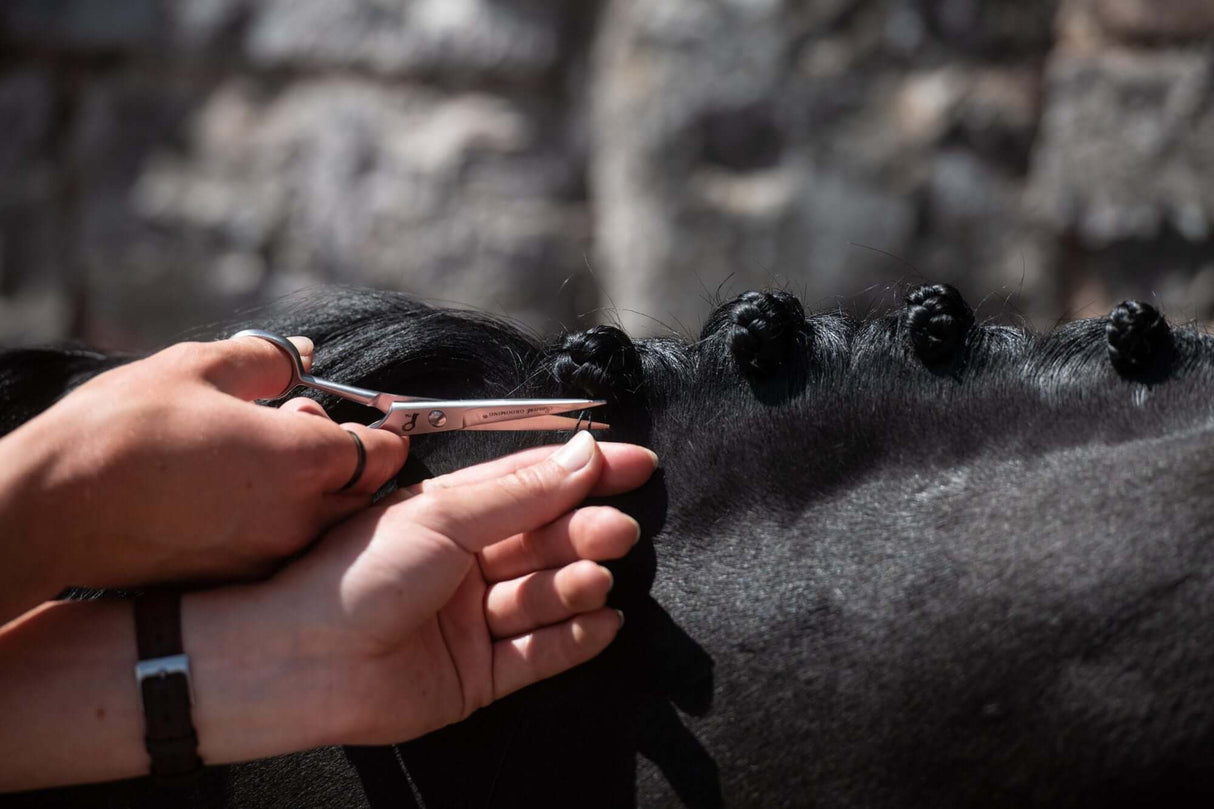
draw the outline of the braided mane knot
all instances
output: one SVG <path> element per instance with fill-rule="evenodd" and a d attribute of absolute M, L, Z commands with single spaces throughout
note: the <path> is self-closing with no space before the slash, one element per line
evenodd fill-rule
<path fill-rule="evenodd" d="M 947 284 L 925 284 L 911 290 L 905 300 L 906 306 L 904 317 L 913 348 L 923 362 L 933 365 L 949 362 L 964 344 L 967 334 L 974 324 L 974 316 L 972 310 L 955 288 Z"/>
<path fill-rule="evenodd" d="M 576 392 L 591 398 L 618 400 L 639 390 L 643 376 L 640 355 L 630 338 L 617 327 L 600 325 L 581 332 L 565 334 L 553 357 L 552 374 L 562 389 Z"/>
<path fill-rule="evenodd" d="M 748 291 L 715 311 L 703 329 L 701 340 L 722 332 L 738 365 L 747 375 L 768 375 L 781 368 L 799 347 L 801 337 L 809 332 L 803 307 L 796 297 L 784 291 Z"/>
<path fill-rule="evenodd" d="M 1106 336 L 1110 359 L 1115 369 L 1124 376 L 1142 372 L 1171 342 L 1171 330 L 1164 316 L 1150 304 L 1138 301 L 1125 301 L 1113 309 L 1106 324 Z"/>

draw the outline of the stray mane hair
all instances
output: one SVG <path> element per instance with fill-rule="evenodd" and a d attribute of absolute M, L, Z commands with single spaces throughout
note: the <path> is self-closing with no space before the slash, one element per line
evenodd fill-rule
<path fill-rule="evenodd" d="M 714 310 L 697 339 L 635 338 L 607 325 L 542 341 L 483 314 L 433 308 L 393 293 L 333 289 L 243 325 L 312 337 L 317 375 L 365 387 L 432 397 L 581 396 L 607 399 L 595 416 L 613 425 L 603 439 L 642 443 L 660 454 L 661 469 L 643 489 L 607 500 L 640 520 L 644 538 L 627 558 L 614 563 L 611 604 L 625 611 L 628 623 L 610 649 L 587 665 L 520 692 L 430 736 L 394 747 L 331 749 L 209 771 L 195 796 L 159 796 L 140 781 L 0 797 L 0 806 L 123 805 L 426 807 L 1015 807 L 1214 806 L 1214 340 L 1192 327 L 1174 327 L 1150 304 L 1126 301 L 1104 318 L 1077 321 L 1043 334 L 978 322 L 959 292 L 945 284 L 911 288 L 899 310 L 860 321 L 837 312 L 811 314 L 787 291 L 748 292 Z M 94 352 L 26 349 L 0 353 L 0 433 L 10 430 L 89 377 L 128 359 Z M 453 433 L 417 437 L 398 482 L 403 485 L 527 446 L 562 439 L 555 434 Z M 370 411 L 319 396 L 334 419 L 370 421 Z"/>

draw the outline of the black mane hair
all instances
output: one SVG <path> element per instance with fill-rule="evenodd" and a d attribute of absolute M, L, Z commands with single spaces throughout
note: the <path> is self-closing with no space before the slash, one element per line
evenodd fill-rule
<path fill-rule="evenodd" d="M 244 325 L 310 336 L 317 344 L 315 373 L 343 382 L 428 397 L 592 395 L 609 401 L 595 416 L 613 425 L 603 439 L 642 442 L 659 453 L 662 467 L 645 488 L 609 501 L 638 517 L 644 539 L 614 570 L 612 602 L 628 615 L 621 637 L 596 661 L 501 701 L 460 724 L 398 747 L 321 751 L 208 772 L 199 805 L 272 806 L 565 807 L 1083 807 L 1214 806 L 1214 341 L 1192 327 L 1174 328 L 1150 305 L 1127 301 L 1106 317 L 1067 324 L 1046 335 L 977 322 L 959 292 L 944 284 L 911 289 L 901 310 L 860 321 L 839 312 L 809 314 L 786 292 L 749 292 L 715 310 L 697 339 L 634 339 L 609 326 L 542 341 L 483 314 L 437 309 L 391 293 L 335 290 Z M 121 360 L 103 354 L 23 351 L 0 353 L 1 430 L 11 429 L 86 377 Z M 560 435 L 453 433 L 418 437 L 399 479 L 402 485 Z M 131 783 L 0 797 L 0 805 L 184 805 Z M 374 414 L 321 397 L 336 420 L 367 420 Z"/>

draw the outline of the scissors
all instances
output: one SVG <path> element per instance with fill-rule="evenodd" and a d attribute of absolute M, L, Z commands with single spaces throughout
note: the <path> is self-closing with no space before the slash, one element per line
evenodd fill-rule
<path fill-rule="evenodd" d="M 307 374 L 297 348 L 284 337 L 262 330 L 251 329 L 238 332 L 233 337 L 255 337 L 268 341 L 288 356 L 292 366 L 292 376 L 288 385 L 277 398 L 283 398 L 299 385 L 380 410 L 385 416 L 369 426 L 404 435 L 410 435 L 461 430 L 551 430 L 606 429 L 609 424 L 556 415 L 605 405 L 605 400 L 571 399 L 514 399 L 448 400 L 391 394 L 329 381 Z"/>

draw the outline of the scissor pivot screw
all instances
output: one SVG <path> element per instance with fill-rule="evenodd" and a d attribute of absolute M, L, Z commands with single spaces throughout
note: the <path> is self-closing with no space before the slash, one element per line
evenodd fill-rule
<path fill-rule="evenodd" d="M 442 427 L 446 424 L 447 420 L 445 413 L 441 410 L 432 410 L 428 415 L 428 420 L 431 426 L 438 428 Z"/>

